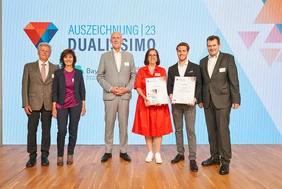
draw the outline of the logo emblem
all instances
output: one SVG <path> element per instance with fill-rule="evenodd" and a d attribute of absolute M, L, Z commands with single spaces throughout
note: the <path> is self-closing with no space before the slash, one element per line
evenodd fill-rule
<path fill-rule="evenodd" d="M 28 36 L 37 49 L 39 43 L 44 42 L 49 43 L 58 30 L 58 28 L 51 22 L 30 22 L 24 29 L 25 32 Z"/>

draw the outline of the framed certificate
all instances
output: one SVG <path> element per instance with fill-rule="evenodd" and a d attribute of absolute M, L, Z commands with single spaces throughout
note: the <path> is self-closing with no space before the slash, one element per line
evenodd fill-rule
<path fill-rule="evenodd" d="M 150 100 L 151 104 L 149 105 L 163 104 L 168 104 L 167 86 L 166 81 L 166 77 L 155 77 L 153 78 L 146 78 L 146 97 Z"/>
<path fill-rule="evenodd" d="M 190 104 L 194 103 L 195 90 L 196 82 L 196 77 L 180 77 L 179 76 L 175 77 L 173 92 L 173 94 L 172 103 L 179 104 Z"/>

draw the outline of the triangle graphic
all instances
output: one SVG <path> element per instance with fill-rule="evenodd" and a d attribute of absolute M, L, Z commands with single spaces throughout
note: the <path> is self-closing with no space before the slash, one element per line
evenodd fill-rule
<path fill-rule="evenodd" d="M 277 58 L 276 61 L 277 62 L 282 62 L 282 50 L 280 54 Z"/>
<path fill-rule="evenodd" d="M 52 22 L 30 22 L 33 26 L 35 29 L 42 29 L 46 30 L 50 24 Z"/>
<path fill-rule="evenodd" d="M 278 29 L 276 25 L 274 25 L 274 26 L 267 38 L 265 42 L 268 43 L 282 43 L 282 35 Z"/>
<path fill-rule="evenodd" d="M 36 45 L 38 41 L 40 38 L 40 37 L 36 31 L 32 29 L 24 29 L 25 32 L 28 36 L 34 45 Z"/>
<path fill-rule="evenodd" d="M 281 49 L 260 49 L 260 51 L 266 61 L 269 66 L 271 66 L 272 65 L 280 50 Z"/>
<path fill-rule="evenodd" d="M 259 32 L 243 31 L 242 32 L 238 32 L 239 35 L 247 48 L 249 50 L 255 40 L 259 33 Z"/>
<path fill-rule="evenodd" d="M 256 18 L 254 22 L 256 24 L 273 24 L 282 23 L 282 8 L 281 10 L 282 5 L 282 1 L 280 0 L 267 0 L 262 8 L 262 9 Z"/>
<path fill-rule="evenodd" d="M 280 33 L 281 35 L 282 33 L 282 24 L 276 24 L 277 27 Z"/>

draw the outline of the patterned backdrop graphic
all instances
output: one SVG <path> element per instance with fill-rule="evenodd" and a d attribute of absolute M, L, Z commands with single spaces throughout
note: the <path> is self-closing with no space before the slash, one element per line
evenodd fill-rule
<path fill-rule="evenodd" d="M 282 97 L 282 82 L 282 0 L 276 0 L 196 0 L 188 1 L 182 0 L 173 2 L 157 0 L 153 1 L 145 0 L 141 2 L 128 0 L 122 2 L 122 10 L 117 15 L 117 7 L 121 6 L 120 2 L 110 1 L 94 1 L 88 0 L 70 3 L 65 0 L 59 1 L 51 0 L 43 2 L 32 0 L 26 1 L 2 0 L 2 36 L 3 40 L 2 47 L 2 78 L 3 140 L 3 144 L 26 144 L 27 124 L 27 118 L 21 106 L 21 80 L 24 64 L 38 59 L 37 47 L 40 42 L 48 42 L 53 46 L 50 61 L 55 64 L 59 64 L 60 53 L 67 48 L 73 48 L 77 56 L 77 68 L 82 70 L 86 87 L 86 104 L 87 114 L 80 120 L 77 144 L 104 144 L 104 106 L 102 98 L 102 90 L 96 79 L 96 74 L 101 54 L 110 49 L 111 45 L 109 41 L 110 35 L 115 29 L 123 33 L 124 41 L 123 48 L 133 54 L 137 69 L 142 66 L 147 48 L 155 47 L 159 52 L 162 66 L 166 69 L 177 62 L 176 45 L 184 40 L 191 46 L 188 58 L 191 62 L 199 63 L 200 59 L 207 56 L 206 39 L 209 35 L 218 35 L 221 39 L 221 51 L 234 55 L 238 70 L 242 103 L 238 110 L 232 110 L 230 126 L 232 144 L 282 144 Z M 196 126 L 197 144 L 208 144 L 208 138 L 203 109 L 197 108 Z M 137 92 L 133 89 L 133 97 L 130 103 L 130 110 L 128 131 L 129 135 L 129 144 L 144 144 L 144 137 L 131 133 L 137 98 Z M 57 123 L 53 118 L 51 127 L 52 144 L 56 144 Z M 163 137 L 163 144 L 175 144 L 175 136 L 173 133 Z M 114 138 L 114 143 L 119 145 L 118 123 L 116 123 Z M 41 132 L 41 126 L 38 126 L 38 144 L 40 144 Z M 9 11 L 13 9 L 14 15 Z"/>

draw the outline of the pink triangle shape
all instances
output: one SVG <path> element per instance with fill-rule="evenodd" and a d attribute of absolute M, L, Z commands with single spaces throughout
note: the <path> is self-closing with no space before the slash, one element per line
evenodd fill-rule
<path fill-rule="evenodd" d="M 247 48 L 249 50 L 256 38 L 259 33 L 259 32 L 243 31 L 242 32 L 238 32 L 238 33 L 241 38 L 243 42 Z"/>
<path fill-rule="evenodd" d="M 260 49 L 261 54 L 262 54 L 266 61 L 269 66 L 271 66 L 278 54 L 280 50 L 281 49 Z"/>
<path fill-rule="evenodd" d="M 265 42 L 268 43 L 282 43 L 282 35 L 278 29 L 276 25 L 274 25 L 274 26 L 267 38 Z"/>
<path fill-rule="evenodd" d="M 280 54 L 277 58 L 276 61 L 277 62 L 282 62 L 282 50 Z"/>

